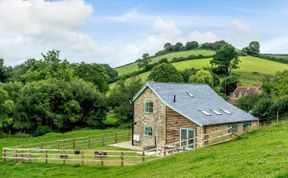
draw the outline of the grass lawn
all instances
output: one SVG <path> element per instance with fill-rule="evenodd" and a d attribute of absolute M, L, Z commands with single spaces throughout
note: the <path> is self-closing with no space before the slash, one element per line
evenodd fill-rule
<path fill-rule="evenodd" d="M 52 177 L 83 177 L 87 178 L 102 177 L 170 177 L 288 177 L 288 123 L 281 125 L 273 125 L 259 129 L 243 136 L 241 139 L 237 139 L 230 142 L 200 149 L 193 151 L 188 151 L 177 155 L 169 156 L 165 158 L 128 167 L 102 167 L 62 165 L 44 164 L 22 164 L 6 163 L 0 162 L 0 175 L 4 177 Z"/>
<path fill-rule="evenodd" d="M 241 84 L 245 86 L 258 85 L 262 83 L 262 79 L 263 79 L 265 75 L 272 75 L 276 73 L 278 71 L 288 70 L 288 65 L 286 64 L 281 63 L 267 60 L 255 57 L 249 56 L 243 56 L 241 57 L 240 58 L 241 62 L 239 64 L 239 68 L 233 71 L 233 75 L 234 74 L 238 75 L 240 80 Z M 205 59 L 200 59 L 185 61 L 174 63 L 171 64 L 177 68 L 177 69 L 181 71 L 192 67 L 199 69 L 205 67 L 210 66 L 209 62 L 212 58 L 209 58 Z M 141 81 L 146 81 L 150 73 L 150 71 L 137 75 L 143 80 Z M 112 83 L 111 85 L 110 83 L 110 88 L 114 88 L 115 84 L 116 83 Z"/>
<path fill-rule="evenodd" d="M 164 58 L 167 58 L 168 61 L 170 61 L 174 58 L 182 57 L 186 57 L 192 55 L 200 55 L 200 54 L 204 56 L 209 56 L 215 54 L 215 52 L 211 50 L 204 50 L 201 49 L 197 50 L 193 50 L 180 52 L 176 52 L 163 55 L 151 58 L 151 63 L 155 63 Z M 132 72 L 137 71 L 138 69 L 137 63 L 131 63 L 133 64 L 128 64 L 128 65 L 116 68 L 117 72 L 118 70 L 119 75 L 128 74 Z"/>

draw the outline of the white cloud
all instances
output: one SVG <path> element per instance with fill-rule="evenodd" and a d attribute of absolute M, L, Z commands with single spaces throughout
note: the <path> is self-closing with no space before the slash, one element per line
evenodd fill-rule
<path fill-rule="evenodd" d="M 206 32 L 204 32 L 194 31 L 190 33 L 188 37 L 189 41 L 198 41 L 200 43 L 210 42 L 214 42 L 220 40 L 222 40 L 217 35 L 213 33 L 208 31 Z"/>
<path fill-rule="evenodd" d="M 259 44 L 261 44 L 261 53 L 272 53 L 287 54 L 288 52 L 288 35 L 280 37 L 267 41 L 265 41 Z"/>
<path fill-rule="evenodd" d="M 217 35 L 211 32 L 205 32 L 193 31 L 187 36 L 183 35 L 180 30 L 173 21 L 165 20 L 162 18 L 155 18 L 155 16 L 146 16 L 139 14 L 137 10 L 129 12 L 120 17 L 115 16 L 113 20 L 120 22 L 143 20 L 148 24 L 153 25 L 155 32 L 153 35 L 147 35 L 144 40 L 138 43 L 129 41 L 110 46 L 104 43 L 98 44 L 97 40 L 88 34 L 80 31 L 80 28 L 87 24 L 89 20 L 93 17 L 93 7 L 82 0 L 62 0 L 56 1 L 34 0 L 27 1 L 19 0 L 10 0 L 8 1 L 0 0 L 0 57 L 5 59 L 5 65 L 15 65 L 20 63 L 29 58 L 39 58 L 41 53 L 49 50 L 56 49 L 61 51 L 61 56 L 68 59 L 73 62 L 78 62 L 82 61 L 89 62 L 97 62 L 108 63 L 114 66 L 125 64 L 140 57 L 145 52 L 152 54 L 162 49 L 165 42 L 175 43 L 179 41 L 183 43 L 193 40 L 201 42 L 211 42 L 220 39 Z"/>
<path fill-rule="evenodd" d="M 10 0 L 8 1 L 0 1 L 0 53 L 2 58 L 6 59 L 5 62 L 9 65 L 14 65 L 24 61 L 25 59 L 33 57 L 39 57 L 41 52 L 53 49 L 59 49 L 65 53 L 70 54 L 81 51 L 86 51 L 88 45 L 88 50 L 95 45 L 95 41 L 87 35 L 83 33 L 77 32 L 78 28 L 84 25 L 93 12 L 93 8 L 82 0 L 60 1 L 55 1 L 33 0 L 28 1 L 18 0 Z"/>
<path fill-rule="evenodd" d="M 248 33 L 248 35 L 252 33 L 253 31 L 251 25 L 247 23 L 236 19 L 237 20 L 233 20 L 232 23 L 233 28 L 240 33 L 247 35 Z"/>

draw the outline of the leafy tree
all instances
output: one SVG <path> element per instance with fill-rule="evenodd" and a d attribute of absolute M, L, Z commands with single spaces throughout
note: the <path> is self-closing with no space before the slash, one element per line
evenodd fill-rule
<path fill-rule="evenodd" d="M 281 96 L 288 95 L 288 70 L 286 70 L 282 72 L 277 72 L 273 80 L 272 81 L 273 85 L 272 83 L 272 95 L 276 97 L 279 96 Z"/>
<path fill-rule="evenodd" d="M 221 83 L 221 91 L 227 95 L 231 94 L 236 88 L 237 87 L 237 83 L 239 83 L 240 82 L 238 78 L 234 76 L 230 76 L 225 78 L 224 78 Z"/>
<path fill-rule="evenodd" d="M 109 89 L 108 80 L 109 82 L 109 77 L 107 74 L 107 72 L 103 66 L 104 65 L 96 64 L 90 64 L 82 63 L 78 65 L 77 66 L 75 69 L 75 75 L 85 80 L 86 81 L 94 83 L 98 88 L 100 91 L 106 93 Z"/>
<path fill-rule="evenodd" d="M 250 55 L 254 56 L 258 56 L 260 52 L 260 45 L 258 41 L 253 41 L 249 43 L 248 49 L 247 53 Z"/>
<path fill-rule="evenodd" d="M 7 131 L 8 131 L 10 135 L 10 133 L 14 122 L 13 117 L 13 112 L 14 103 L 13 101 L 9 99 L 9 96 L 7 92 L 1 87 L 0 88 L 0 130 Z"/>
<path fill-rule="evenodd" d="M 200 70 L 194 75 L 193 75 L 189 78 L 189 82 L 194 83 L 205 83 L 211 86 L 213 86 L 213 78 L 212 74 L 208 71 L 202 69 Z"/>
<path fill-rule="evenodd" d="M 192 68 L 188 69 L 184 69 L 186 70 L 180 72 L 183 78 L 184 82 L 189 82 L 189 79 L 191 75 L 195 75 L 197 73 L 198 69 Z"/>
<path fill-rule="evenodd" d="M 197 41 L 190 41 L 192 42 L 187 42 L 185 46 L 185 50 L 191 50 L 195 49 L 199 47 L 199 45 Z"/>
<path fill-rule="evenodd" d="M 232 45 L 228 44 L 226 44 L 218 50 L 217 49 L 216 53 L 213 58 L 210 62 L 212 64 L 213 70 L 215 73 L 219 74 L 230 75 L 232 69 L 234 69 L 238 68 L 239 58 L 238 59 L 238 54 L 236 50 Z"/>
<path fill-rule="evenodd" d="M 166 63 L 162 63 L 164 64 L 160 64 L 154 67 L 153 68 L 151 72 L 148 77 L 149 80 L 151 80 L 159 82 L 183 82 L 183 78 L 182 76 L 173 65 Z"/>
<path fill-rule="evenodd" d="M 260 99 L 264 98 L 264 96 L 260 94 L 251 94 L 244 96 L 239 99 L 237 103 L 237 106 L 243 110 L 247 112 L 252 111 L 252 110 L 255 105 Z"/>
<path fill-rule="evenodd" d="M 165 51 L 172 51 L 173 49 L 173 45 L 170 43 L 165 43 L 164 47 Z"/>
<path fill-rule="evenodd" d="M 112 108 L 117 117 L 120 118 L 120 122 L 125 123 L 129 123 L 132 121 L 133 115 L 133 105 L 130 103 L 134 95 L 139 91 L 142 86 L 142 83 L 140 77 L 136 78 L 134 77 L 130 79 L 132 80 L 120 81 L 118 82 L 115 87 L 111 92 L 109 98 L 109 104 Z"/>
<path fill-rule="evenodd" d="M 146 59 L 150 57 L 148 53 L 144 53 L 142 56 L 142 59 Z"/>
<path fill-rule="evenodd" d="M 217 41 L 213 43 L 205 43 L 201 45 L 201 48 L 206 49 L 214 50 L 218 50 L 222 48 L 224 46 L 228 44 L 226 41 L 222 40 L 221 41 Z"/>
<path fill-rule="evenodd" d="M 149 63 L 151 60 L 149 57 L 149 54 L 148 53 L 144 53 L 141 60 L 138 61 L 137 65 L 139 69 L 143 68 L 146 72 L 147 69 L 148 71 L 150 66 Z"/>
<path fill-rule="evenodd" d="M 180 48 L 184 45 L 180 42 L 177 42 L 173 47 L 173 51 L 178 52 L 176 51 L 180 51 Z"/>
<path fill-rule="evenodd" d="M 103 66 L 106 71 L 107 75 L 108 75 L 110 80 L 116 78 L 118 76 L 118 72 L 109 65 L 107 64 L 101 64 L 99 65 Z"/>
<path fill-rule="evenodd" d="M 277 114 L 278 111 L 278 116 L 281 117 L 288 117 L 288 95 L 284 95 L 286 96 L 283 96 L 279 98 L 277 98 L 274 102 L 273 106 L 272 107 L 275 112 L 277 112 L 274 114 Z"/>
<path fill-rule="evenodd" d="M 0 60 L 0 82 L 3 82 L 5 80 L 4 67 L 4 61 L 1 57 Z"/>
<path fill-rule="evenodd" d="M 273 116 L 275 116 L 273 109 L 273 103 L 272 99 L 266 97 L 261 99 L 254 105 L 252 112 L 253 115 L 261 120 L 263 120 L 265 121 L 273 119 Z"/>

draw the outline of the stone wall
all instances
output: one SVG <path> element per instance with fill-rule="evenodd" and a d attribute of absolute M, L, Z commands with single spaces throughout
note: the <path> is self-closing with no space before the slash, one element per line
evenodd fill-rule
<path fill-rule="evenodd" d="M 139 135 L 140 137 L 140 142 L 138 142 L 134 141 L 134 145 L 145 147 L 151 147 L 155 146 L 155 142 L 157 147 L 159 147 L 165 144 L 166 136 L 166 107 L 161 101 L 154 93 L 151 89 L 147 88 L 146 88 L 139 97 L 135 100 L 134 105 L 134 123 L 137 122 L 134 126 L 134 135 Z M 152 101 L 153 103 L 153 113 L 145 113 L 144 110 L 144 105 L 145 101 Z M 153 132 L 153 136 L 145 136 L 144 133 L 144 127 L 147 126 L 151 127 Z"/>

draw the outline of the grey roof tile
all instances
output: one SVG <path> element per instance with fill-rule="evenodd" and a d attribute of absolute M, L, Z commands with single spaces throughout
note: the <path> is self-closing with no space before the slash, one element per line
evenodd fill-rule
<path fill-rule="evenodd" d="M 230 123 L 248 121 L 253 121 L 258 120 L 248 113 L 234 106 L 226 101 L 221 97 L 211 88 L 205 84 L 197 84 L 165 83 L 147 82 L 146 86 L 151 88 L 155 93 L 164 103 L 166 105 L 180 114 L 189 119 L 197 124 L 202 125 L 213 125 L 225 123 Z M 204 110 L 210 113 L 212 115 L 207 116 L 199 110 Z M 231 114 L 227 114 L 220 109 L 226 109 L 231 112 Z M 213 112 L 210 110 L 216 110 L 222 114 L 220 115 Z M 194 97 L 188 96 L 187 91 L 194 95 Z M 176 102 L 173 102 L 174 94 L 176 97 Z M 133 100 L 137 99 L 137 95 L 136 96 Z"/>

